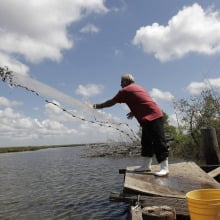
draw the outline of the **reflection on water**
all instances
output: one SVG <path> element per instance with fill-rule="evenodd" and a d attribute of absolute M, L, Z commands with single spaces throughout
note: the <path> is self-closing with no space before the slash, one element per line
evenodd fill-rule
<path fill-rule="evenodd" d="M 35 220 L 60 219 L 83 220 L 87 219 L 90 220 L 125 220 L 127 216 L 127 205 L 123 203 L 113 202 L 109 202 L 109 196 L 111 191 L 121 191 L 123 186 L 123 176 L 118 174 L 118 170 L 127 166 L 137 164 L 139 159 L 126 157 L 124 158 L 84 158 L 80 156 L 89 148 L 87 147 L 74 147 L 72 148 L 59 148 L 28 152 L 0 154 L 0 219 L 9 220 Z"/>

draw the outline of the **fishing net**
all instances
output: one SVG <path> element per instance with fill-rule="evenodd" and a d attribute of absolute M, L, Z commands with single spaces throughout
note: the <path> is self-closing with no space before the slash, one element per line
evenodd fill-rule
<path fill-rule="evenodd" d="M 22 75 L 9 70 L 8 67 L 0 67 L 0 74 L 1 80 L 9 85 L 9 86 L 24 89 L 34 94 L 45 101 L 45 102 L 53 105 L 60 109 L 67 114 L 68 114 L 73 118 L 82 121 L 86 123 L 100 126 L 106 128 L 112 129 L 120 134 L 121 137 L 125 137 L 123 139 L 129 142 L 134 142 L 139 141 L 139 138 L 135 132 L 130 128 L 128 124 L 119 122 L 114 118 L 108 114 L 104 112 L 95 110 L 87 103 L 85 103 L 63 93 L 52 87 L 41 82 L 31 78 L 27 76 Z M 57 101 L 51 101 L 55 99 Z"/>

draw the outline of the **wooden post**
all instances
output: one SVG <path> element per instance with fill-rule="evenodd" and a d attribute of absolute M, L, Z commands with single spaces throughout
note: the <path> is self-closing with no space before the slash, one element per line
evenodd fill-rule
<path fill-rule="evenodd" d="M 174 208 L 167 206 L 153 206 L 151 207 L 146 207 L 142 209 L 142 216 L 143 220 L 176 220 L 176 212 Z"/>
<path fill-rule="evenodd" d="M 216 134 L 215 128 L 209 127 L 211 128 L 205 128 L 201 129 L 202 138 L 203 142 L 203 147 L 204 155 L 206 162 L 207 165 L 213 165 L 220 164 L 220 150 L 218 144 L 218 142 Z"/>
<path fill-rule="evenodd" d="M 141 207 L 137 207 L 133 206 L 131 208 L 131 219 L 129 220 L 142 220 L 142 212 Z"/>

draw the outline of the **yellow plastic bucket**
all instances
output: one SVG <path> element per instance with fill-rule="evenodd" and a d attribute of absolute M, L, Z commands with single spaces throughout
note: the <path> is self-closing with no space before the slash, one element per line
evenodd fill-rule
<path fill-rule="evenodd" d="M 201 190 L 196 190 L 188 192 L 186 195 L 187 202 L 190 215 L 190 220 L 220 220 L 220 189 L 199 189 Z"/>

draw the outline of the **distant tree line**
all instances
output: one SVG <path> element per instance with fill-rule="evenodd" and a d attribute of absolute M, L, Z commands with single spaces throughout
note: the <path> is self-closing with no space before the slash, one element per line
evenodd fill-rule
<path fill-rule="evenodd" d="M 170 151 L 173 155 L 187 159 L 191 159 L 199 161 L 203 161 L 204 157 L 202 148 L 202 144 L 201 129 L 211 127 L 215 128 L 217 136 L 218 142 L 220 144 L 220 97 L 218 93 L 211 89 L 202 91 L 199 95 L 192 96 L 188 99 L 182 99 L 174 101 L 174 106 L 176 114 L 178 121 L 178 125 L 177 127 L 170 125 L 167 114 L 164 118 L 165 126 L 165 131 L 168 137 L 173 137 L 174 141 L 169 142 L 170 147 Z"/>
<path fill-rule="evenodd" d="M 218 141 L 220 145 L 220 95 L 216 92 L 210 89 L 202 91 L 199 95 L 192 96 L 187 99 L 184 98 L 177 100 L 173 103 L 177 118 L 178 126 L 171 125 L 168 115 L 164 111 L 164 125 L 166 136 L 168 143 L 171 155 L 188 160 L 193 160 L 198 162 L 202 162 L 204 161 L 202 137 L 201 134 L 201 129 L 210 127 L 215 128 Z M 141 128 L 138 133 L 138 135 L 141 135 Z"/>

